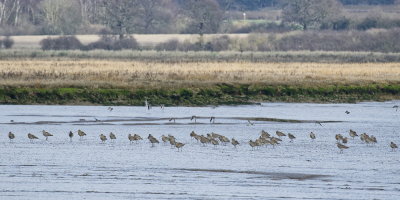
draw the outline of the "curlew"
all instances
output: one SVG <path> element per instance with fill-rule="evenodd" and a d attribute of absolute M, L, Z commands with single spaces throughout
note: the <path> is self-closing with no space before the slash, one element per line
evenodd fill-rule
<path fill-rule="evenodd" d="M 250 139 L 249 144 L 252 148 L 253 151 L 254 149 L 257 145 L 257 143 L 251 140 Z"/>
<path fill-rule="evenodd" d="M 338 142 L 337 141 L 337 146 L 340 150 L 340 153 L 343 153 L 343 149 L 348 149 L 349 147 L 342 144 Z"/>
<path fill-rule="evenodd" d="M 176 145 L 175 146 L 178 150 L 178 152 L 180 148 L 182 151 L 182 148 L 185 144 L 178 142 L 174 144 Z"/>
<path fill-rule="evenodd" d="M 269 133 L 263 130 L 261 132 L 261 137 L 264 138 L 270 138 L 271 136 Z"/>
<path fill-rule="evenodd" d="M 218 138 L 222 144 L 223 143 L 225 145 L 227 145 L 225 144 L 230 142 L 230 140 L 226 137 L 221 135 L 221 136 L 218 137 Z"/>
<path fill-rule="evenodd" d="M 280 131 L 276 131 L 276 135 L 279 137 L 283 137 L 287 135 L 286 134 Z"/>
<path fill-rule="evenodd" d="M 197 135 L 193 130 L 190 134 L 190 136 L 192 139 L 196 137 L 194 136 L 198 136 Z"/>
<path fill-rule="evenodd" d="M 215 147 L 220 144 L 219 143 L 216 139 L 211 138 L 210 141 L 212 145 L 213 143 L 214 147 Z"/>
<path fill-rule="evenodd" d="M 239 143 L 236 139 L 232 138 L 231 143 L 236 149 L 236 146 L 239 145 Z"/>
<path fill-rule="evenodd" d="M 392 143 L 391 141 L 390 146 L 392 150 L 393 151 L 397 151 L 395 150 L 399 147 L 393 142 Z"/>
<path fill-rule="evenodd" d="M 70 131 L 68 135 L 70 139 L 70 142 L 72 142 L 72 139 L 74 135 L 72 131 Z"/>
<path fill-rule="evenodd" d="M 78 135 L 80 138 L 81 140 L 82 138 L 82 137 L 86 136 L 86 133 L 79 129 L 78 131 Z"/>
<path fill-rule="evenodd" d="M 36 139 L 37 139 L 39 138 L 34 135 L 30 133 L 28 133 L 28 138 L 29 138 L 31 142 Z"/>
<path fill-rule="evenodd" d="M 160 142 L 154 137 L 150 134 L 149 134 L 148 138 L 150 142 L 152 145 L 153 148 L 155 146 L 153 145 Z"/>
<path fill-rule="evenodd" d="M 293 139 L 297 138 L 296 137 L 290 133 L 288 133 L 288 136 L 291 141 L 289 142 L 293 142 Z"/>
<path fill-rule="evenodd" d="M 106 143 L 104 142 L 108 139 L 107 138 L 104 134 L 100 134 L 100 136 L 99 136 L 101 141 L 103 142 L 101 143 Z"/>
<path fill-rule="evenodd" d="M 313 141 L 314 140 L 316 139 L 316 135 L 312 132 L 310 133 L 310 137 Z"/>
<path fill-rule="evenodd" d="M 114 133 L 110 132 L 109 136 L 111 140 L 112 141 L 116 139 L 116 135 Z"/>
<path fill-rule="evenodd" d="M 53 135 L 48 132 L 44 130 L 42 132 L 43 136 L 45 136 L 47 142 L 48 138 L 48 137 L 53 136 Z"/>
<path fill-rule="evenodd" d="M 15 137 L 15 136 L 11 131 L 10 133 L 9 131 L 8 136 L 10 140 L 10 143 Z"/>
<path fill-rule="evenodd" d="M 164 144 L 169 141 L 169 137 L 168 137 L 164 135 L 161 136 L 161 140 L 162 140 Z"/>
<path fill-rule="evenodd" d="M 354 140 L 354 137 L 357 137 L 359 135 L 356 133 L 357 132 L 351 129 L 349 131 L 350 138 L 351 136 Z"/>
<path fill-rule="evenodd" d="M 139 135 L 138 134 L 134 134 L 134 140 L 136 141 L 143 140 L 143 138 Z"/>
<path fill-rule="evenodd" d="M 200 141 L 203 145 L 204 146 L 211 141 L 206 137 L 202 135 L 200 137 Z"/>

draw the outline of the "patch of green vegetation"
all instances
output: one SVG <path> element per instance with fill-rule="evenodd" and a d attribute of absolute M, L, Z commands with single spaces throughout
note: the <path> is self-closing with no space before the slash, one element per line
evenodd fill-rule
<path fill-rule="evenodd" d="M 275 86 L 267 85 L 229 84 L 218 84 L 218 85 L 202 88 L 155 89 L 129 89 L 109 88 L 105 89 L 101 88 L 36 88 L 32 87 L 17 88 L 10 87 L 0 88 L 0 104 L 84 104 L 107 105 L 131 105 L 140 106 L 144 105 L 145 98 L 153 105 L 182 106 L 225 105 L 251 104 L 257 102 L 274 102 L 278 101 L 283 102 L 317 102 L 321 103 L 332 102 L 341 103 L 345 102 L 349 103 L 353 103 L 361 101 L 380 101 L 396 99 L 400 99 L 400 85 L 367 85 L 363 86 L 349 85 L 335 85 L 310 87 L 302 86 Z"/>

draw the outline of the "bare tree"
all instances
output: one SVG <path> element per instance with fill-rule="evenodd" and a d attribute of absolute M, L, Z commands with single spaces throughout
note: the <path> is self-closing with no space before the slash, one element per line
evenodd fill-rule
<path fill-rule="evenodd" d="M 306 30 L 313 26 L 318 26 L 337 15 L 340 13 L 340 3 L 336 0 L 287 0 L 283 6 L 283 11 L 282 15 L 285 22 L 294 22 L 302 25 L 303 29 Z"/>
<path fill-rule="evenodd" d="M 81 16 L 79 13 L 79 6 L 76 1 L 64 0 L 44 0 L 41 5 L 42 11 L 44 14 L 44 19 L 46 23 L 47 27 L 46 33 L 50 34 L 74 34 L 81 24 Z"/>
<path fill-rule="evenodd" d="M 223 12 L 220 8 L 218 3 L 214 0 L 187 0 L 183 6 L 184 12 L 186 15 L 188 23 L 186 32 L 190 33 L 194 33 L 202 35 L 206 33 L 216 33 L 218 30 L 223 19 Z"/>

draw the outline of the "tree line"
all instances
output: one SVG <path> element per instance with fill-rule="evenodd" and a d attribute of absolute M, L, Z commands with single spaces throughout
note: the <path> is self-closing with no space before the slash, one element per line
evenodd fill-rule
<path fill-rule="evenodd" d="M 184 33 L 197 34 L 233 32 L 232 20 L 227 17 L 228 12 L 234 10 L 253 10 L 268 7 L 278 7 L 283 10 L 282 18 L 264 28 L 289 29 L 344 29 L 349 27 L 349 19 L 343 18 L 340 13 L 342 4 L 393 4 L 396 0 L 326 0 L 322 1 L 312 0 L 255 0 L 249 1 L 241 0 L 113 0 L 0 0 L 0 35 L 40 34 L 53 35 L 90 34 L 97 33 L 120 35 L 121 39 L 125 34 L 137 33 L 144 34 L 167 33 Z M 377 26 L 375 22 L 366 21 L 366 27 Z M 250 27 L 249 32 L 253 31 Z"/>

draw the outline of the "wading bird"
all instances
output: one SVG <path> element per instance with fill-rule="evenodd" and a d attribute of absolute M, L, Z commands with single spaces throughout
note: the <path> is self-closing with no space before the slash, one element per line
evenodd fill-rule
<path fill-rule="evenodd" d="M 48 138 L 48 137 L 53 136 L 53 135 L 48 132 L 44 130 L 42 132 L 43 136 L 45 136 L 47 142 Z"/>
<path fill-rule="evenodd" d="M 393 151 L 397 151 L 395 150 L 399 147 L 393 142 L 392 143 L 391 141 L 390 146 L 392 150 Z"/>
<path fill-rule="evenodd" d="M 396 109 L 396 113 L 397 112 L 399 107 L 400 106 L 396 105 L 392 107 Z"/>
<path fill-rule="evenodd" d="M 293 142 L 293 139 L 297 138 L 296 137 L 290 133 L 288 133 L 288 136 L 291 141 L 289 142 Z"/>
<path fill-rule="evenodd" d="M 100 134 L 100 141 L 101 139 L 102 143 L 106 143 L 104 142 L 108 139 L 107 138 L 104 134 Z"/>
<path fill-rule="evenodd" d="M 72 142 L 72 139 L 74 135 L 72 131 L 70 131 L 69 134 L 70 142 Z"/>
<path fill-rule="evenodd" d="M 280 131 L 276 131 L 276 135 L 280 138 L 281 137 L 283 137 L 287 135 L 285 134 L 284 133 Z"/>
<path fill-rule="evenodd" d="M 159 141 L 154 137 L 150 134 L 149 134 L 148 138 L 150 142 L 152 145 L 153 148 L 154 146 L 155 143 L 159 143 Z"/>
<path fill-rule="evenodd" d="M 343 153 L 343 149 L 348 149 L 349 147 L 342 144 L 338 142 L 337 141 L 337 146 L 340 150 L 340 153 Z"/>
<path fill-rule="evenodd" d="M 174 144 L 176 145 L 175 146 L 178 150 L 178 152 L 180 148 L 182 152 L 182 148 L 185 144 L 178 142 Z"/>
<path fill-rule="evenodd" d="M 34 135 L 30 133 L 28 133 L 28 138 L 29 138 L 31 142 L 36 139 L 37 139 L 39 138 Z"/>
<path fill-rule="evenodd" d="M 357 137 L 359 135 L 356 133 L 357 132 L 351 129 L 349 130 L 349 134 L 354 140 L 354 137 Z"/>
<path fill-rule="evenodd" d="M 15 137 L 15 136 L 11 131 L 10 133 L 9 131 L 8 136 L 10 140 L 10 143 Z"/>
<path fill-rule="evenodd" d="M 112 141 L 116 139 L 116 135 L 111 132 L 110 132 L 109 136 L 111 140 Z"/>
<path fill-rule="evenodd" d="M 239 143 L 236 139 L 232 138 L 231 142 L 234 147 L 236 148 L 237 145 L 239 145 Z"/>
<path fill-rule="evenodd" d="M 78 136 L 79 134 L 80 139 L 82 139 L 82 137 L 86 136 L 86 133 L 79 129 L 78 132 Z"/>
<path fill-rule="evenodd" d="M 314 140 L 316 139 L 316 135 L 312 132 L 310 133 L 310 137 L 313 141 Z"/>

